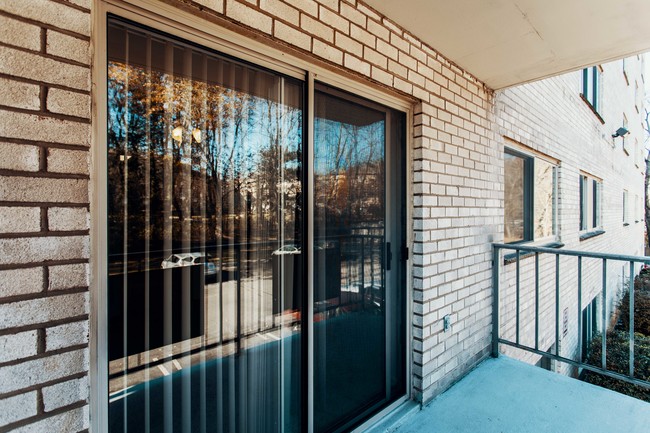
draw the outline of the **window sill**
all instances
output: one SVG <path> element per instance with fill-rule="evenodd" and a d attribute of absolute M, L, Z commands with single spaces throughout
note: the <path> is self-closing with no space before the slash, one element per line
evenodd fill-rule
<path fill-rule="evenodd" d="M 580 96 L 581 98 L 587 105 L 596 116 L 601 123 L 601 124 L 605 124 L 605 122 L 601 115 L 598 112 L 587 98 L 581 93 Z"/>
<path fill-rule="evenodd" d="M 564 244 L 560 242 L 551 242 L 546 244 L 534 245 L 537 247 L 552 248 L 556 248 L 558 249 L 564 247 Z M 513 263 L 517 261 L 517 253 L 515 252 L 504 255 L 504 264 L 506 265 L 510 263 Z M 536 252 L 519 252 L 519 260 L 529 257 L 534 256 Z"/>
<path fill-rule="evenodd" d="M 587 232 L 580 235 L 580 241 L 582 241 L 601 235 L 605 233 L 605 231 L 603 230 L 595 230 L 593 231 Z"/>
<path fill-rule="evenodd" d="M 630 223 L 625 222 L 624 224 L 623 222 L 623 226 L 625 227 L 630 225 Z"/>

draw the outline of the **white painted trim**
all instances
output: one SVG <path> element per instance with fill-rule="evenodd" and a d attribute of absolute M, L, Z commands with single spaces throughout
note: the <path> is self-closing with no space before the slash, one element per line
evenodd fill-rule
<path fill-rule="evenodd" d="M 106 154 L 107 140 L 107 87 L 106 72 L 107 68 L 106 49 L 106 11 L 103 2 L 98 2 L 91 12 L 92 21 L 91 34 L 92 66 L 91 91 L 92 105 L 91 126 L 90 199 L 90 213 L 91 217 L 90 238 L 91 245 L 90 266 L 91 271 L 89 288 L 90 294 L 90 370 L 89 374 L 90 384 L 90 430 L 95 433 L 105 433 L 108 427 L 108 362 L 107 339 L 107 306 L 106 285 L 108 269 L 107 264 L 107 202 L 106 198 L 107 184 Z"/>
<path fill-rule="evenodd" d="M 307 251 L 313 251 L 314 243 L 314 174 L 313 170 L 314 152 L 314 106 L 315 92 L 314 73 L 307 73 L 307 96 L 307 174 L 308 172 L 306 190 L 307 188 Z M 314 407 L 314 330 L 313 321 L 314 315 L 313 311 L 314 297 L 314 254 L 308 254 L 307 277 L 307 327 L 307 383 L 308 404 L 307 411 L 307 429 L 308 433 L 313 433 Z"/>

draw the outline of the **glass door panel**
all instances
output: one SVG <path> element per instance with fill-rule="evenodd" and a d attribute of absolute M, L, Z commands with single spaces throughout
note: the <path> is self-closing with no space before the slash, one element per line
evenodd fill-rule
<path fill-rule="evenodd" d="M 395 371 L 404 367 L 395 361 L 402 358 L 401 334 L 394 331 L 397 307 L 403 298 L 397 296 L 396 276 L 391 271 L 391 264 L 400 261 L 395 255 L 401 233 L 392 225 L 393 220 L 402 216 L 401 212 L 387 211 L 395 195 L 387 186 L 389 178 L 388 154 L 397 116 L 388 109 L 320 85 L 315 93 L 314 155 L 314 337 L 314 432 L 345 430 L 395 398 L 403 380 Z"/>
<path fill-rule="evenodd" d="M 293 432 L 301 429 L 301 297 L 303 290 L 303 215 L 302 203 L 303 83 L 207 51 L 176 39 L 111 19 L 108 31 L 108 292 L 109 432 Z"/>
<path fill-rule="evenodd" d="M 107 160 L 108 255 L 107 314 L 109 373 L 109 432 L 114 433 L 265 432 L 332 431 L 348 430 L 406 393 L 405 292 L 405 262 L 401 256 L 405 233 L 404 114 L 319 84 L 314 95 L 314 245 L 307 245 L 304 199 L 304 83 L 112 17 L 108 25 Z M 313 281 L 313 330 L 314 388 L 307 389 L 308 352 L 303 328 L 308 316 L 302 312 L 310 277 Z M 314 255 L 315 275 L 305 275 L 308 254 Z M 313 400 L 314 419 L 305 419 L 305 410 Z"/>

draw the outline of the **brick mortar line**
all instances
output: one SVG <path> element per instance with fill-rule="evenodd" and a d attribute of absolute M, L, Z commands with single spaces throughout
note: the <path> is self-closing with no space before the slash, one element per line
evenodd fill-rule
<path fill-rule="evenodd" d="M 31 356 L 10 361 L 4 363 L 0 363 L 0 368 L 9 367 L 19 365 L 28 362 L 42 359 L 79 350 L 88 349 L 90 344 L 85 343 L 83 344 L 78 344 L 58 349 L 48 351 L 44 350 L 41 352 Z M 39 331 L 42 331 L 45 335 L 45 328 L 40 328 Z M 42 343 L 45 344 L 45 341 Z"/>
<path fill-rule="evenodd" d="M 45 420 L 51 417 L 82 408 L 89 404 L 85 401 L 80 401 L 70 405 L 55 409 L 49 412 L 45 412 L 16 422 L 8 425 L 4 427 L 0 427 L 0 433 L 9 432 L 17 428 L 24 427 L 37 422 Z"/>
<path fill-rule="evenodd" d="M 271 40 L 276 43 L 279 42 L 283 45 L 289 47 L 294 50 L 314 56 L 320 61 L 358 77 L 362 77 L 366 81 L 370 81 L 380 86 L 390 88 L 394 91 L 404 94 L 413 99 L 413 94 L 404 92 L 386 85 L 366 75 L 344 66 L 343 62 L 337 63 L 316 55 L 313 51 L 313 40 L 316 39 L 328 46 L 335 48 L 343 53 L 353 54 L 336 46 L 334 42 L 330 42 L 314 34 L 307 32 L 303 29 L 283 20 L 277 16 L 271 14 L 255 5 L 250 4 L 246 4 L 246 6 L 272 19 L 272 30 L 270 34 L 249 26 L 237 20 L 226 14 L 221 14 L 210 9 L 204 11 L 212 15 L 228 21 L 236 25 L 245 27 L 246 29 Z M 308 50 L 301 48 L 286 41 L 276 39 L 274 35 L 275 28 L 274 24 L 276 20 L 298 31 L 312 39 L 312 47 Z M 361 59 L 366 63 L 390 74 L 393 78 L 398 77 L 395 73 L 365 60 Z M 318 20 L 318 18 L 311 15 L 300 9 L 296 9 L 301 13 L 313 19 Z M 321 22 L 324 25 L 333 30 L 338 30 L 336 28 Z M 350 33 L 338 32 L 350 38 Z M 375 48 L 362 43 L 361 46 L 366 46 L 374 50 Z M 294 7 L 293 5 L 286 4 L 289 6 Z M 363 30 L 367 31 L 364 27 Z"/>
<path fill-rule="evenodd" d="M 7 143 L 15 144 L 20 145 L 25 145 L 36 146 L 44 148 L 53 148 L 71 150 L 84 150 L 90 152 L 90 146 L 81 145 L 67 144 L 52 142 L 45 142 L 41 141 L 10 137 L 4 137 L 0 136 L 0 141 Z"/>
<path fill-rule="evenodd" d="M 82 67 L 86 69 L 91 70 L 91 65 L 82 63 L 77 61 L 39 51 L 36 51 L 21 47 L 17 46 L 11 45 L 7 43 L 0 42 L 0 47 L 4 47 L 12 49 L 18 51 L 22 52 L 37 55 L 49 59 L 57 61 L 61 63 Z"/>
<path fill-rule="evenodd" d="M 46 387 L 54 385 L 68 381 L 82 378 L 88 375 L 89 371 L 87 370 L 60 378 L 48 381 L 19 390 L 9 392 L 4 394 L 0 394 L 0 399 L 10 398 L 19 395 Z"/>
<path fill-rule="evenodd" d="M 45 288 L 41 291 L 27 294 L 16 295 L 0 298 L 0 305 L 4 305 L 12 303 L 30 301 L 53 298 L 66 295 L 76 294 L 89 292 L 89 286 L 77 286 L 71 288 L 51 290 Z M 40 324 L 31 324 L 12 328 L 0 329 L 0 335 L 11 334 L 8 330 L 26 327 L 32 327 Z M 38 322 L 41 324 L 47 322 Z"/>
<path fill-rule="evenodd" d="M 47 86 L 49 88 L 54 88 L 84 95 L 91 96 L 91 90 L 86 90 L 75 88 L 67 87 L 63 85 L 52 83 L 45 83 L 45 82 L 24 77 L 9 75 L 11 74 L 0 73 L 0 77 L 3 78 L 14 81 L 43 86 Z"/>
<path fill-rule="evenodd" d="M 10 106 L 0 104 L 0 110 L 32 115 L 60 120 L 72 121 L 78 123 L 91 125 L 90 119 L 88 118 L 81 117 L 46 111 L 45 107 L 41 107 L 41 110 L 32 110 Z M 49 87 L 45 84 L 41 85 L 46 88 Z M 46 94 L 42 99 L 46 98 L 48 96 Z M 43 92 L 47 94 L 47 91 Z"/>
<path fill-rule="evenodd" d="M 0 175 L 8 177 L 27 177 L 31 179 L 57 179 L 80 180 L 90 180 L 90 174 L 85 174 L 45 171 L 25 171 L 5 169 L 0 169 Z"/>
<path fill-rule="evenodd" d="M 53 321 L 40 323 L 31 325 L 26 325 L 21 327 L 9 328 L 0 331 L 0 336 L 17 334 L 17 333 L 30 331 L 37 330 L 44 327 L 52 327 L 83 321 L 89 321 L 88 313 L 83 315 L 81 315 Z"/>
<path fill-rule="evenodd" d="M 24 207 L 57 208 L 61 207 L 66 208 L 84 208 L 89 209 L 89 205 L 82 203 L 53 202 L 22 202 L 4 201 L 0 201 L 0 207 Z"/>
<path fill-rule="evenodd" d="M 12 270 L 30 268 L 46 266 L 55 266 L 71 264 L 84 264 L 89 263 L 89 258 L 78 258 L 77 259 L 55 260 L 49 260 L 37 262 L 20 263 L 12 264 L 8 264 L 0 265 L 0 271 L 5 270 Z"/>
<path fill-rule="evenodd" d="M 0 233 L 0 240 L 5 239 L 33 238 L 39 238 L 56 237 L 60 238 L 63 237 L 86 236 L 90 234 L 89 229 L 85 229 L 81 230 L 58 231 L 50 230 L 45 230 L 37 232 L 27 232 L 5 233 Z"/>
<path fill-rule="evenodd" d="M 53 30 L 63 34 L 87 41 L 90 41 L 90 37 L 73 31 L 57 27 L 53 25 L 35 20 L 18 15 L 15 15 L 5 11 L 0 10 L 0 15 L 8 17 L 17 21 L 37 26 L 49 30 Z M 72 4 L 68 3 L 61 3 L 69 6 L 73 6 Z M 89 14 L 88 20 L 91 19 Z M 90 10 L 86 12 L 90 14 Z M 87 11 L 84 8 L 83 11 Z"/>
<path fill-rule="evenodd" d="M 70 8 L 78 10 L 82 12 L 91 13 L 91 10 L 83 7 L 84 6 L 77 5 L 64 0 L 50 0 L 50 1 L 70 7 Z"/>

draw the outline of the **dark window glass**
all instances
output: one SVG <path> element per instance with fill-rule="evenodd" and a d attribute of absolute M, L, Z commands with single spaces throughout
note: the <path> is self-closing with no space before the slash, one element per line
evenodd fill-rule
<path fill-rule="evenodd" d="M 302 193 L 303 87 L 302 83 L 118 21 L 110 21 L 108 32 L 108 278 L 109 432 L 299 432 L 301 425 L 301 300 L 302 292 L 303 206 Z M 290 254 L 283 254 L 287 245 L 294 247 Z"/>
<path fill-rule="evenodd" d="M 597 66 L 583 69 L 583 95 L 588 102 L 590 103 L 594 110 L 599 111 L 600 108 L 598 103 L 599 99 L 598 91 L 599 87 L 599 71 Z"/>
<path fill-rule="evenodd" d="M 399 257 L 403 226 L 394 222 L 402 220 L 403 189 L 399 187 L 399 152 L 403 147 L 403 116 L 389 109 L 321 86 L 315 95 L 314 152 L 314 243 L 314 432 L 348 430 L 370 413 L 393 401 L 405 392 L 405 359 L 404 324 L 403 262 Z M 387 166 L 393 167 L 387 175 Z"/>
<path fill-rule="evenodd" d="M 307 177 L 303 163 L 304 83 L 230 58 L 162 34 L 111 18 L 108 29 L 107 153 L 108 265 L 107 291 L 109 432 L 195 432 L 280 433 L 306 431 L 306 402 L 313 397 L 315 432 L 349 430 L 406 393 L 406 310 L 405 225 L 407 201 L 405 194 L 405 114 L 321 85 L 315 93 L 313 247 L 307 248 L 304 188 Z M 314 360 L 313 395 L 309 395 L 306 364 L 312 354 Z M 303 325 L 313 325 L 313 352 L 308 354 Z M 315 267 L 311 295 L 305 270 L 312 256 Z M 313 323 L 303 308 L 313 294 Z"/>
<path fill-rule="evenodd" d="M 596 180 L 592 180 L 593 199 L 592 204 L 593 210 L 592 227 L 594 228 L 598 227 L 599 223 L 598 221 L 599 217 L 599 198 L 598 183 Z"/>

